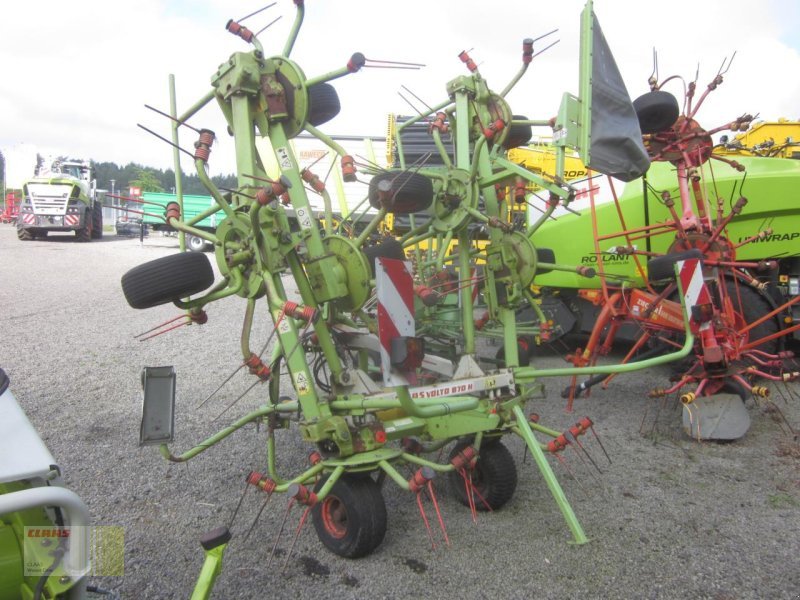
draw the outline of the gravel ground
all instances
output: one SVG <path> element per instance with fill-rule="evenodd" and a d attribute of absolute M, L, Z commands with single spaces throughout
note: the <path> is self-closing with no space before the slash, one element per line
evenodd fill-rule
<path fill-rule="evenodd" d="M 570 545 L 568 530 L 531 460 L 522 464 L 523 446 L 516 438 L 508 443 L 520 470 L 516 496 L 497 514 L 481 514 L 476 526 L 465 509 L 439 486 L 442 509 L 452 546 L 433 551 L 410 494 L 386 493 L 389 529 L 383 544 L 371 556 L 355 561 L 338 558 L 322 548 L 310 526 L 304 529 L 284 569 L 289 536 L 283 536 L 276 561 L 266 564 L 286 503 L 275 497 L 248 540 L 242 539 L 261 502 L 249 494 L 238 517 L 215 594 L 216 598 L 707 598 L 717 600 L 756 598 L 800 598 L 800 448 L 773 412 L 751 405 L 752 428 L 745 438 L 733 444 L 696 443 L 682 436 L 677 407 L 645 399 L 646 390 L 664 383 L 666 370 L 619 377 L 611 388 L 578 402 L 576 414 L 566 414 L 558 392 L 566 381 L 548 381 L 549 397 L 534 408 L 551 427 L 561 429 L 574 423 L 577 415 L 590 414 L 614 462 L 609 466 L 592 438 L 586 440 L 604 474 L 597 476 L 571 452 L 565 455 L 577 482 L 554 460 L 554 468 L 591 542 L 582 546 Z M 98 582 L 120 590 L 124 598 L 188 598 L 203 558 L 197 539 L 205 531 L 227 522 L 241 494 L 245 473 L 263 468 L 264 431 L 247 428 L 186 465 L 167 465 L 154 448 L 137 448 L 141 398 L 139 377 L 142 366 L 174 365 L 179 376 L 175 450 L 182 451 L 259 403 L 259 393 L 251 392 L 215 424 L 211 420 L 250 383 L 239 373 L 218 397 L 199 410 L 194 406 L 238 365 L 238 337 L 244 305 L 237 297 L 210 305 L 207 325 L 186 327 L 141 344 L 133 336 L 180 313 L 172 305 L 138 312 L 126 306 L 119 284 L 120 276 L 135 265 L 176 251 L 176 239 L 153 235 L 143 242 L 108 235 L 98 243 L 78 244 L 68 237 L 21 243 L 10 226 L 0 226 L 0 364 L 11 377 L 13 392 L 63 468 L 67 484 L 87 501 L 96 523 L 125 527 L 125 576 Z M 301 467 L 309 450 L 292 431 L 281 432 L 279 466 L 286 471 Z M 784 402 L 775 389 L 773 395 L 789 422 L 800 427 L 800 402 Z M 269 331 L 262 319 L 252 345 L 258 347 Z M 533 364 L 558 365 L 561 359 L 543 357 Z"/>

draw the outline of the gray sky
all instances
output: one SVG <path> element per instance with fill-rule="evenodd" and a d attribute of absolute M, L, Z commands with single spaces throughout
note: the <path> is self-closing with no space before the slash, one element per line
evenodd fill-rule
<path fill-rule="evenodd" d="M 179 112 L 208 91 L 210 76 L 233 51 L 249 51 L 247 44 L 223 30 L 228 18 L 240 18 L 265 4 L 241 0 L 142 0 L 124 3 L 99 0 L 4 2 L 0 40 L 0 148 L 11 157 L 20 148 L 121 163 L 133 162 L 164 168 L 172 166 L 171 148 L 136 127 L 138 121 L 169 136 L 167 121 L 142 107 L 145 103 L 168 109 L 168 74 L 177 78 Z M 445 100 L 445 82 L 466 72 L 456 54 L 468 49 L 492 88 L 501 91 L 520 65 L 522 40 L 558 28 L 559 32 L 536 45 L 537 51 L 556 38 L 561 42 L 534 60 L 526 76 L 508 97 L 514 113 L 538 119 L 555 116 L 562 92 L 577 93 L 580 0 L 541 1 L 537 0 L 406 0 L 400 3 L 376 0 L 307 0 L 305 21 L 292 55 L 309 77 L 337 69 L 357 50 L 372 59 L 420 62 L 428 65 L 421 71 L 367 69 L 334 82 L 343 105 L 340 115 L 322 128 L 330 134 L 385 135 L 387 113 L 408 114 L 412 109 L 396 94 L 403 84 L 431 106 Z M 689 80 L 700 67 L 698 87 L 704 89 L 725 58 L 738 53 L 719 90 L 713 93 L 697 118 L 709 129 L 749 111 L 765 119 L 800 118 L 800 4 L 793 0 L 676 0 L 655 2 L 640 0 L 596 0 L 594 7 L 632 98 L 648 90 L 646 81 L 652 70 L 652 48 L 658 50 L 660 78 L 678 74 Z M 278 0 L 276 6 L 244 22 L 256 31 L 280 15 L 284 17 L 259 37 L 268 55 L 280 53 L 295 13 L 292 0 Z M 234 171 L 233 150 L 215 105 L 195 116 L 190 124 L 216 130 L 219 139 L 210 160 L 212 174 Z M 181 144 L 189 150 L 195 134 L 185 129 Z M 683 87 L 677 82 L 667 88 L 680 97 Z"/>

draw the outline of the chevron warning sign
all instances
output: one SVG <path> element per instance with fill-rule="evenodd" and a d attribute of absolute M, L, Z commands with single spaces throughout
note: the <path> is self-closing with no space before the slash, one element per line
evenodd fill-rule
<path fill-rule="evenodd" d="M 393 368 L 391 364 L 391 347 L 393 339 L 404 336 L 414 337 L 415 331 L 413 278 L 411 262 L 379 257 L 376 261 L 376 282 L 378 325 L 378 333 L 380 344 L 381 363 L 384 385 L 391 386 L 407 385 L 411 382 L 406 375 Z"/>

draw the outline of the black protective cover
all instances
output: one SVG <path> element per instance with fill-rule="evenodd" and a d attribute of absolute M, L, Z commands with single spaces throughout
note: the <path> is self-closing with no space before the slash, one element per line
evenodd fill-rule
<path fill-rule="evenodd" d="M 590 153 L 588 166 L 594 170 L 627 182 L 642 176 L 649 169 L 650 161 L 642 141 L 642 136 L 637 117 L 626 88 L 596 16 L 592 13 L 593 25 L 591 123 Z"/>

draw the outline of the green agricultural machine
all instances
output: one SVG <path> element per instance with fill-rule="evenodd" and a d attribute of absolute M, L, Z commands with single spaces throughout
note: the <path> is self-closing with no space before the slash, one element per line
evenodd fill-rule
<path fill-rule="evenodd" d="M 748 203 L 727 228 L 727 237 L 737 245 L 737 258 L 757 265 L 771 263 L 778 267 L 760 270 L 756 277 L 770 289 L 759 290 L 755 301 L 760 305 L 762 314 L 800 294 L 800 196 L 800 163 L 797 159 L 747 156 L 732 156 L 745 169 L 746 179 L 742 172 L 726 164 L 714 165 L 714 178 L 702 181 L 705 195 L 711 197 L 714 189 L 728 193 L 743 182 Z M 577 214 L 566 214 L 544 224 L 535 235 L 536 244 L 551 246 L 564 237 L 585 242 L 564 248 L 559 257 L 568 262 L 596 269 L 601 262 L 608 281 L 625 281 L 634 286 L 644 286 L 645 279 L 632 254 L 617 251 L 628 244 L 620 232 L 620 216 L 613 201 L 596 205 L 598 233 L 608 237 L 602 241 L 599 255 L 595 247 L 591 212 L 588 208 Z M 551 271 L 537 278 L 536 284 L 559 293 L 546 299 L 544 308 L 555 320 L 551 341 L 569 333 L 590 332 L 598 310 L 592 299 L 601 286 L 601 278 L 587 279 L 572 273 Z M 623 221 L 631 228 L 644 228 L 668 221 L 672 217 L 658 192 L 666 191 L 672 198 L 679 195 L 677 178 L 671 163 L 652 163 L 645 179 L 626 184 L 618 198 Z M 642 239 L 638 245 L 646 252 L 667 253 L 674 240 L 672 232 L 665 231 Z M 793 324 L 800 322 L 800 309 L 794 304 L 787 315 Z"/>
<path fill-rule="evenodd" d="M 41 168 L 34 177 L 23 184 L 23 197 L 16 223 L 18 238 L 23 241 L 28 241 L 38 238 L 46 238 L 50 232 L 74 232 L 78 242 L 87 242 L 102 238 L 103 232 L 102 195 L 96 191 L 96 182 L 92 177 L 91 164 L 87 161 L 75 160 L 56 161 L 47 168 Z"/>
<path fill-rule="evenodd" d="M 547 460 L 595 429 L 586 417 L 564 432 L 544 426 L 527 406 L 543 396 L 542 378 L 559 375 L 612 373 L 641 369 L 685 357 L 695 339 L 684 310 L 685 342 L 673 352 L 635 364 L 539 370 L 520 358 L 516 312 L 531 301 L 530 288 L 542 271 L 576 271 L 592 277 L 593 271 L 557 260 L 562 247 L 537 248 L 530 240 L 548 216 L 520 230 L 501 218 L 512 196 L 502 193 L 534 183 L 548 194 L 548 214 L 573 200 L 575 190 L 560 178 L 534 174 L 506 158 L 509 148 L 526 143 L 532 125 L 548 123 L 515 116 L 505 98 L 532 61 L 534 40 L 523 41 L 521 69 L 500 93 L 492 90 L 467 52 L 458 55 L 466 72 L 447 83 L 445 99 L 414 121 L 427 120 L 439 148 L 439 167 L 421 161 L 386 170 L 358 162 L 319 128 L 339 112 L 340 101 L 331 81 L 356 72 L 373 62 L 358 53 L 329 73 L 309 78 L 290 57 L 306 11 L 303 1 L 295 0 L 296 19 L 282 53 L 268 57 L 254 32 L 234 20 L 226 29 L 252 46 L 249 52 L 236 52 L 215 71 L 210 91 L 182 114 L 170 107 L 176 158 L 181 150 L 177 131 L 185 124 L 198 133 L 192 155 L 197 172 L 216 204 L 193 218 L 183 220 L 178 202 L 167 206 L 165 218 L 172 228 L 211 243 L 221 279 L 216 281 L 207 254 L 179 253 L 140 265 L 125 274 L 121 283 L 128 303 L 137 310 L 174 302 L 193 323 L 206 323 L 205 306 L 222 298 L 238 296 L 247 307 L 241 334 L 241 364 L 267 390 L 263 405 L 182 454 L 172 450 L 176 376 L 171 367 L 145 367 L 141 443 L 158 445 L 165 460 L 186 462 L 250 423 L 262 423 L 266 432 L 265 469 L 242 478 L 269 497 L 277 493 L 303 509 L 300 526 L 310 517 L 322 544 L 336 555 L 352 558 L 368 555 L 383 542 L 387 512 L 380 487 L 391 484 L 414 496 L 426 523 L 424 503 L 439 512 L 432 482 L 437 475 L 447 479 L 456 498 L 472 511 L 500 509 L 514 495 L 518 470 L 502 439 L 510 434 L 522 438 L 577 544 L 588 540 Z M 580 96 L 565 94 L 555 125 L 561 168 L 566 147 L 578 148 L 586 165 L 629 181 L 645 172 L 649 164 L 633 109 L 589 1 L 582 15 Z M 348 219 L 361 225 L 354 237 L 342 236 L 332 218 L 313 219 L 309 193 L 321 195 L 328 218 L 333 214 L 324 182 L 309 169 L 300 170 L 289 141 L 303 132 L 313 135 L 339 157 L 343 180 L 354 181 L 357 171 L 372 176 L 362 204 Z M 228 191 L 217 189 L 206 174 L 216 134 L 186 122 L 212 101 L 218 103 L 234 139 L 239 187 Z M 292 427 L 312 449 L 307 467 L 296 473 L 278 472 L 276 430 Z M 206 561 L 193 597 L 208 597 L 232 533 L 224 526 L 203 538 Z M 402 237 L 371 240 L 388 213 L 409 218 L 409 229 Z M 262 349 L 253 351 L 253 322 L 257 310 L 269 313 L 273 327 Z M 280 174 L 269 176 L 256 148 L 260 138 L 267 138 Z M 482 339 L 494 337 L 504 344 L 502 361 L 482 355 Z M 699 273 L 697 257 L 686 256 L 674 268 Z M 195 226 L 214 213 L 218 224 L 213 234 Z M 453 137 L 452 149 L 438 142 L 445 130 Z M 486 232 L 480 244 L 474 234 L 477 227 Z M 289 210 L 301 227 L 290 226 Z M 435 457 L 449 447 L 444 460 Z"/>

